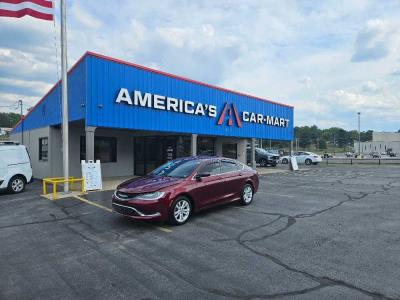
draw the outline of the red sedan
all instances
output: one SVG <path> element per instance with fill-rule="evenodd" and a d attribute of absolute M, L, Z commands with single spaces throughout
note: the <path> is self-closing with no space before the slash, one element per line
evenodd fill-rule
<path fill-rule="evenodd" d="M 188 157 L 173 160 L 161 166 L 145 176 L 126 181 L 119 185 L 112 198 L 113 211 L 122 215 L 137 219 L 147 220 L 151 219 L 171 222 L 173 224 L 180 225 L 185 223 L 193 213 L 219 204 L 237 201 L 244 205 L 248 205 L 252 202 L 254 194 L 258 188 L 259 181 L 257 172 L 251 168 L 237 161 L 231 159 L 215 157 Z"/>

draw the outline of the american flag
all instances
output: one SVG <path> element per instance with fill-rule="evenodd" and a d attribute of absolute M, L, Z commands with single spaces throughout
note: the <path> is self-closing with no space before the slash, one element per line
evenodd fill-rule
<path fill-rule="evenodd" d="M 50 21 L 53 20 L 53 2 L 50 0 L 0 0 L 0 17 L 11 17 L 20 18 L 27 15 L 37 18 Z"/>

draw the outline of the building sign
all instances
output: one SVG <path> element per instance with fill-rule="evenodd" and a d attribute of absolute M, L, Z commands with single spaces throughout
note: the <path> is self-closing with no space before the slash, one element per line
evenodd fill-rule
<path fill-rule="evenodd" d="M 129 105 L 140 107 L 153 108 L 151 109 L 170 111 L 178 113 L 190 114 L 204 117 L 217 118 L 217 106 L 210 104 L 179 99 L 151 93 L 143 93 L 140 91 L 134 90 L 131 95 L 126 88 L 121 88 L 118 93 L 115 102 L 119 104 L 123 103 Z M 218 125 L 222 125 L 227 118 L 227 126 L 233 126 L 234 122 L 237 127 L 242 127 L 242 122 L 249 123 L 286 128 L 289 127 L 289 119 L 271 115 L 265 115 L 258 112 L 254 112 L 244 111 L 238 112 L 234 104 L 232 102 L 230 105 L 226 102 L 220 113 L 216 123 Z"/>

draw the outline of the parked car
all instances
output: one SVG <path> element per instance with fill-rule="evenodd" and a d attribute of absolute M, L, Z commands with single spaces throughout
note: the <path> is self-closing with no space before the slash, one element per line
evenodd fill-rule
<path fill-rule="evenodd" d="M 26 184 L 32 182 L 32 171 L 30 159 L 27 150 L 25 146 L 12 142 L 0 142 L 0 190 L 7 190 L 12 193 L 18 193 L 22 192 L 25 188 Z"/>
<path fill-rule="evenodd" d="M 354 157 L 354 153 L 350 152 L 346 152 L 345 155 L 348 159 L 349 158 Z"/>
<path fill-rule="evenodd" d="M 322 157 L 325 158 L 333 158 L 333 155 L 330 153 L 324 153 Z"/>
<path fill-rule="evenodd" d="M 371 152 L 369 155 L 373 158 L 381 158 L 381 154 L 378 152 Z"/>
<path fill-rule="evenodd" d="M 255 159 L 256 163 L 263 167 L 269 166 L 276 167 L 277 163 L 278 163 L 280 158 L 279 155 L 268 152 L 268 151 L 261 148 L 255 148 Z M 247 148 L 247 163 L 251 163 L 251 148 Z"/>
<path fill-rule="evenodd" d="M 193 213 L 217 205 L 239 200 L 242 205 L 250 205 L 258 188 L 259 182 L 257 171 L 235 160 L 226 158 L 201 156 L 203 157 L 189 157 L 175 159 L 159 167 L 145 176 L 128 180 L 118 186 L 112 197 L 112 207 L 114 212 L 135 219 L 168 221 L 173 224 L 178 225 L 184 224 Z"/>
<path fill-rule="evenodd" d="M 294 152 L 293 155 L 295 157 L 298 164 L 307 164 L 305 165 L 317 164 L 322 161 L 322 160 L 321 156 L 311 152 L 300 151 L 298 152 Z M 290 156 L 285 156 L 281 158 L 282 165 L 283 164 L 288 164 L 290 160 Z"/>

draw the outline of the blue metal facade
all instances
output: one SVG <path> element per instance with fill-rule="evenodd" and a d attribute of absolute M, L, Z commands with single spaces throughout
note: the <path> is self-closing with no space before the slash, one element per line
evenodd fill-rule
<path fill-rule="evenodd" d="M 28 114 L 23 122 L 24 130 L 28 130 L 38 128 L 55 125 L 59 125 L 61 122 L 61 84 L 57 83 Z M 86 65 L 87 55 L 69 72 L 68 77 L 69 120 L 72 121 L 80 120 L 85 118 L 86 92 Z M 21 132 L 22 128 L 22 124 L 20 123 L 13 129 L 13 133 Z"/>
<path fill-rule="evenodd" d="M 250 138 L 261 138 L 281 140 L 291 140 L 293 135 L 293 108 L 228 91 L 150 70 L 126 63 L 112 60 L 89 53 L 83 58 L 69 75 L 69 114 L 70 120 L 84 119 L 87 126 L 183 133 L 191 133 L 216 136 L 226 136 Z M 154 94 L 216 106 L 216 116 L 214 117 L 183 113 L 127 104 L 126 102 L 116 103 L 117 96 L 121 88 L 126 88 L 133 99 L 133 90 Z M 25 129 L 29 129 L 51 125 L 60 124 L 59 86 L 57 86 L 35 109 L 25 120 Z M 228 118 L 224 118 L 222 124 L 218 126 L 217 121 L 226 103 L 234 105 L 241 120 L 243 111 L 282 118 L 289 120 L 287 127 L 282 127 L 246 122 L 241 122 L 240 128 L 235 121 L 229 127 Z M 14 131 L 20 131 L 20 125 Z M 45 115 L 42 114 L 45 106 Z"/>

